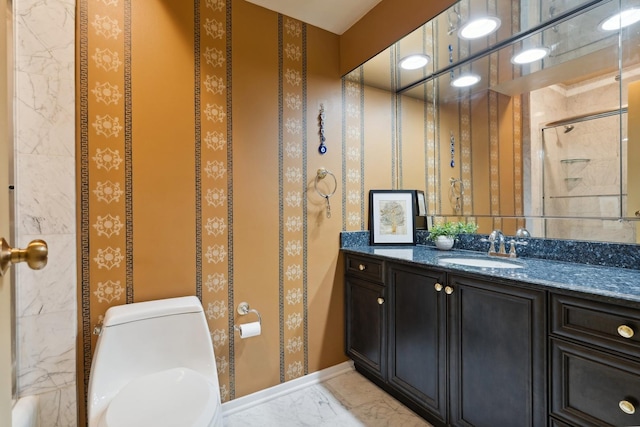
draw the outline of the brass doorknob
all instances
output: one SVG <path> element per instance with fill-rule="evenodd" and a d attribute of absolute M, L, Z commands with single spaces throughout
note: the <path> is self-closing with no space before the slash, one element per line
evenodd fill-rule
<path fill-rule="evenodd" d="M 15 249 L 10 247 L 4 238 L 0 238 L 0 276 L 4 275 L 10 265 L 22 262 L 26 262 L 31 269 L 38 270 L 43 268 L 47 265 L 48 249 L 46 242 L 42 240 L 32 240 L 25 249 Z"/>
<path fill-rule="evenodd" d="M 377 298 L 377 303 L 380 305 L 384 304 L 385 301 L 384 298 L 380 297 Z"/>
<path fill-rule="evenodd" d="M 442 291 L 443 287 L 443 285 L 439 283 L 436 282 L 434 285 L 435 290 L 438 292 Z"/>
<path fill-rule="evenodd" d="M 446 294 L 449 295 L 451 295 L 453 293 L 454 289 L 452 287 L 448 286 L 447 285 L 444 289 Z"/>

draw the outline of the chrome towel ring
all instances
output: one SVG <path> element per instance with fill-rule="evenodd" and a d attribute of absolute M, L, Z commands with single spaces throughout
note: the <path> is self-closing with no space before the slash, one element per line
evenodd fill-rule
<path fill-rule="evenodd" d="M 327 205 L 327 218 L 331 218 L 331 209 L 330 205 L 329 198 L 334 195 L 337 189 L 338 183 L 337 185 L 337 180 L 334 174 L 330 171 L 324 168 L 321 168 L 317 170 L 316 180 L 315 178 L 314 186 L 316 191 L 321 197 L 325 198 Z M 323 193 L 318 187 L 318 183 L 326 177 L 329 174 L 333 179 L 334 183 L 333 184 L 333 190 L 327 193 Z"/>

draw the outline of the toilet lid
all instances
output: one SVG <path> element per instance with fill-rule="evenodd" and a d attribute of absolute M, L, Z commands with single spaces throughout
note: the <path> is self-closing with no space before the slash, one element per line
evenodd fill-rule
<path fill-rule="evenodd" d="M 188 368 L 175 368 L 144 376 L 130 382 L 116 395 L 107 408 L 104 419 L 104 427 L 138 427 L 143 426 L 166 427 L 208 427 L 215 414 L 217 397 L 211 383 L 200 374 Z"/>

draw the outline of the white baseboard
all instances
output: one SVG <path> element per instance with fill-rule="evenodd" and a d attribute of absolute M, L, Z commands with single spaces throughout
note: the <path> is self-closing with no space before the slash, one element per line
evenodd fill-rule
<path fill-rule="evenodd" d="M 249 408 L 301 389 L 329 380 L 329 379 L 347 372 L 354 370 L 353 361 L 348 361 L 304 376 L 239 398 L 230 401 L 222 404 L 222 409 L 223 417 Z"/>

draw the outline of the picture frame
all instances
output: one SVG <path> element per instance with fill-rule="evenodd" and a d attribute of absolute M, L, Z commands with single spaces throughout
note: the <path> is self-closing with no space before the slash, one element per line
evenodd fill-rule
<path fill-rule="evenodd" d="M 424 191 L 420 190 L 414 190 L 415 214 L 415 230 L 428 230 L 427 222 L 426 199 Z"/>
<path fill-rule="evenodd" d="M 370 190 L 369 195 L 369 217 L 370 239 L 371 245 L 415 245 L 416 240 L 415 235 L 415 217 L 416 213 L 415 190 Z"/>

